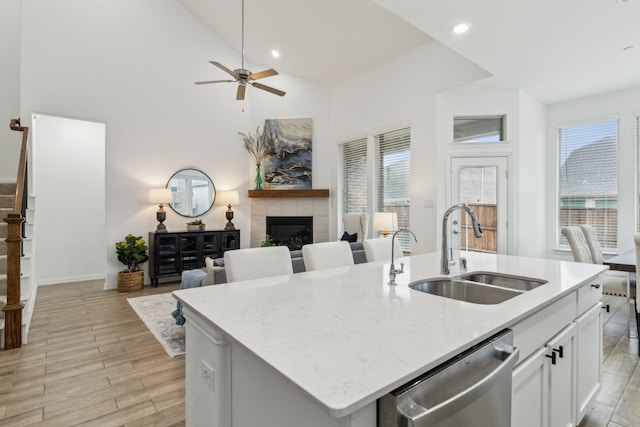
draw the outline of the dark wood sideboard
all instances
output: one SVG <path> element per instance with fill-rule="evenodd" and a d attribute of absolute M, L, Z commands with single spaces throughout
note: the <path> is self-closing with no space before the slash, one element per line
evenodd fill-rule
<path fill-rule="evenodd" d="M 180 276 L 183 271 L 205 267 L 205 257 L 218 258 L 222 257 L 225 251 L 240 248 L 240 230 L 206 230 L 208 231 L 149 233 L 149 273 L 152 284 L 157 287 L 159 278 Z"/>

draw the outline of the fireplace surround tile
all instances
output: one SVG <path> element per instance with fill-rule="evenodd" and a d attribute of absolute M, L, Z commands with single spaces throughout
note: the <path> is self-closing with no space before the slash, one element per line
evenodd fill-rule
<path fill-rule="evenodd" d="M 324 242 L 329 240 L 329 210 L 330 206 L 328 197 L 294 197 L 284 199 L 272 198 L 250 198 L 251 210 L 251 222 L 250 247 L 258 247 L 265 238 L 266 232 L 266 216 L 313 216 L 313 236 L 314 242 Z"/>

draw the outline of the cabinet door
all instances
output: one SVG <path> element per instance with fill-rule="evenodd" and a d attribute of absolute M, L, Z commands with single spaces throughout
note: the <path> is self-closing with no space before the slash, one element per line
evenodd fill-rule
<path fill-rule="evenodd" d="M 511 427 L 546 427 L 548 420 L 548 409 L 547 404 L 549 367 L 550 365 L 547 361 L 547 347 L 538 350 L 514 369 L 512 376 L 513 380 L 512 389 L 512 404 Z"/>
<path fill-rule="evenodd" d="M 153 256 L 154 258 L 154 272 L 156 276 L 176 274 L 180 272 L 179 268 L 178 251 L 178 236 L 169 234 L 164 235 L 155 235 L 155 243 Z"/>
<path fill-rule="evenodd" d="M 191 270 L 199 267 L 198 261 L 199 237 L 199 233 L 184 233 L 180 235 L 180 270 Z"/>
<path fill-rule="evenodd" d="M 576 323 L 571 323 L 547 343 L 547 356 L 549 367 L 548 401 L 549 409 L 549 427 L 568 427 L 575 426 L 576 415 L 575 412 L 575 385 L 576 365 L 575 361 L 576 341 Z"/>
<path fill-rule="evenodd" d="M 602 303 L 598 303 L 576 320 L 577 330 L 577 350 L 576 354 L 577 362 L 577 386 L 576 390 L 577 396 L 577 423 L 581 420 L 591 405 L 601 387 L 602 345 Z"/>

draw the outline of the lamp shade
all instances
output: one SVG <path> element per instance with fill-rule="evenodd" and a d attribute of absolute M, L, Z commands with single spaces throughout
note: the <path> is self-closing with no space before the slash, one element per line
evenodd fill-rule
<path fill-rule="evenodd" d="M 373 229 L 379 231 L 394 231 L 398 229 L 397 216 L 396 212 L 374 212 L 373 217 Z"/>
<path fill-rule="evenodd" d="M 239 204 L 239 196 L 238 191 L 221 191 L 216 197 L 216 202 L 221 205 L 230 205 L 234 206 Z"/>
<path fill-rule="evenodd" d="M 156 204 L 160 204 L 172 202 L 172 193 L 171 189 L 167 188 L 160 189 L 151 189 L 149 192 L 149 203 Z"/>

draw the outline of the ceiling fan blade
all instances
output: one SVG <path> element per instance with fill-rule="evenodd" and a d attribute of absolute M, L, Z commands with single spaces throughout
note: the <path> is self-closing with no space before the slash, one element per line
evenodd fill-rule
<path fill-rule="evenodd" d="M 231 82 L 235 82 L 235 80 L 215 80 L 213 81 L 205 81 L 193 82 L 197 85 L 207 84 L 216 83 Z"/>
<path fill-rule="evenodd" d="M 283 96 L 287 93 L 285 92 L 262 84 L 255 82 L 257 83 L 250 83 L 256 88 L 264 90 L 277 95 L 279 96 Z"/>
<path fill-rule="evenodd" d="M 260 72 L 251 74 L 249 78 L 252 80 L 256 80 L 267 77 L 278 75 L 277 71 L 273 69 L 269 69 Z"/>
<path fill-rule="evenodd" d="M 245 98 L 246 85 L 243 84 L 239 84 L 237 90 L 236 100 L 244 100 Z"/>
<path fill-rule="evenodd" d="M 238 77 L 238 75 L 233 71 L 223 65 L 218 62 L 214 61 L 208 61 L 215 66 L 216 66 L 232 76 L 237 79 Z"/>

